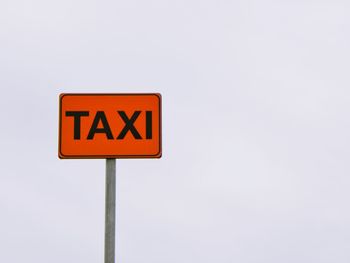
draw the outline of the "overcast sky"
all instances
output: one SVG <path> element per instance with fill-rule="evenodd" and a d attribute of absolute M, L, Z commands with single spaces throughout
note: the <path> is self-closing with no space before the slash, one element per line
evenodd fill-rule
<path fill-rule="evenodd" d="M 161 92 L 163 99 L 163 158 L 153 160 L 117 160 L 117 263 L 346 263 L 350 262 L 350 138 L 350 74 L 350 2 L 345 0 L 236 0 L 166 0 L 90 1 L 0 0 L 0 78 L 1 97 L 0 110 L 0 262 L 52 263 L 103 262 L 105 169 L 105 160 L 58 160 L 58 99 L 61 92 Z"/>

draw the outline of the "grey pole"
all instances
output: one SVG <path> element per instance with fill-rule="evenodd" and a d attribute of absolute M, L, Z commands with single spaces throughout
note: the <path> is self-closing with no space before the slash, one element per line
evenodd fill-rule
<path fill-rule="evenodd" d="M 104 263 L 115 263 L 115 223 L 116 191 L 116 159 L 106 159 L 106 189 L 105 212 L 105 245 L 104 258 L 105 256 Z"/>

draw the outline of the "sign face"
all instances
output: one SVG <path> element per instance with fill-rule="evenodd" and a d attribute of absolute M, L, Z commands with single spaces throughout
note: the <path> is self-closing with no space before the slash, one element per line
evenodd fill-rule
<path fill-rule="evenodd" d="M 68 94 L 60 94 L 59 105 L 59 156 L 61 159 L 74 158 L 161 158 L 161 95 L 156 93 L 142 94 Z"/>

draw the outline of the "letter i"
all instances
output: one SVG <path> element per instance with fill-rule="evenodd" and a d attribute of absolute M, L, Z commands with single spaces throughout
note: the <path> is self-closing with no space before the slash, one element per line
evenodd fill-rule
<path fill-rule="evenodd" d="M 146 139 L 152 139 L 152 111 L 146 111 Z"/>

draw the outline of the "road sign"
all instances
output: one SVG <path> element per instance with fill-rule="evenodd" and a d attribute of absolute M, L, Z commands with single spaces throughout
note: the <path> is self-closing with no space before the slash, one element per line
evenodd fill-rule
<path fill-rule="evenodd" d="M 161 148 L 161 95 L 156 93 L 136 94 L 71 94 L 68 93 L 60 95 L 59 104 L 59 154 L 60 159 L 74 158 L 160 158 L 162 153 Z"/>

